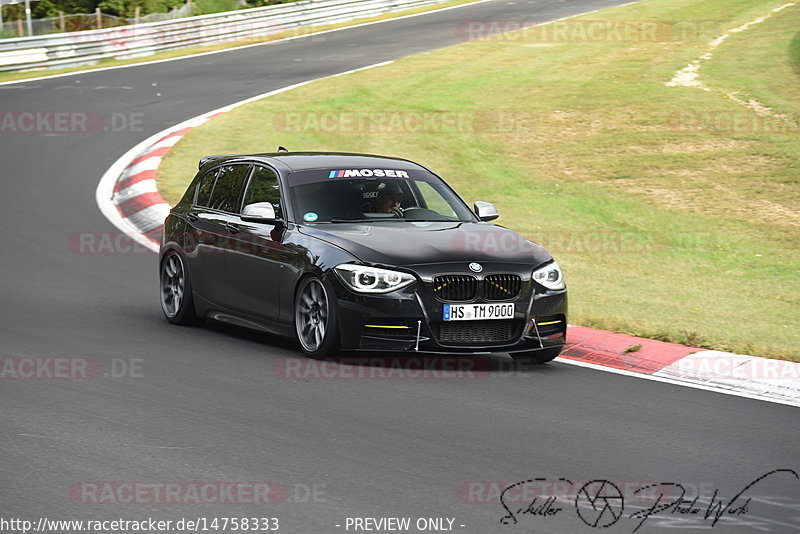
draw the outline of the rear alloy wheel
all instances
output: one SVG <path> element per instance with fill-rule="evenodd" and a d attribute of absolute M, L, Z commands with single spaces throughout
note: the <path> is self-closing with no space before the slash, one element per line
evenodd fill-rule
<path fill-rule="evenodd" d="M 562 347 L 556 347 L 552 348 L 531 351 L 515 353 L 510 355 L 516 363 L 524 365 L 535 364 L 544 364 L 553 360 L 560 354 Z"/>
<path fill-rule="evenodd" d="M 196 324 L 197 320 L 192 295 L 191 284 L 181 256 L 175 252 L 169 252 L 162 261 L 160 276 L 160 297 L 162 310 L 168 321 L 174 324 Z"/>
<path fill-rule="evenodd" d="M 295 324 L 297 337 L 305 354 L 313 358 L 323 358 L 328 355 L 334 355 L 338 347 L 338 338 L 335 306 L 331 299 L 323 281 L 315 276 L 310 276 L 301 282 L 296 295 L 295 306 Z"/>

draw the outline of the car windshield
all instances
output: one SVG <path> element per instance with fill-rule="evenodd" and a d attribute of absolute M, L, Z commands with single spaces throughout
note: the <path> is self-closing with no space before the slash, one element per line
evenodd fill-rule
<path fill-rule="evenodd" d="M 321 170 L 295 172 L 289 176 L 289 190 L 296 217 L 308 223 L 431 221 L 452 222 L 474 222 L 475 216 L 441 179 L 427 172 L 384 169 L 325 169 Z"/>

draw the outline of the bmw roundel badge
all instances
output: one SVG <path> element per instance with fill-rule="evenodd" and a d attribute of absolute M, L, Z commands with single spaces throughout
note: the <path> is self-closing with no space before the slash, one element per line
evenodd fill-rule
<path fill-rule="evenodd" d="M 469 264 L 470 271 L 471 270 L 477 273 L 482 271 L 483 269 L 482 265 L 476 262 L 473 262 Z"/>

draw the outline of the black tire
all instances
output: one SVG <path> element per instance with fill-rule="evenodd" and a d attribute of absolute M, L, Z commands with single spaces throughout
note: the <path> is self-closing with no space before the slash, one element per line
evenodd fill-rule
<path fill-rule="evenodd" d="M 338 353 L 339 345 L 338 320 L 334 293 L 332 289 L 321 279 L 314 275 L 310 275 L 302 280 L 298 287 L 295 297 L 294 318 L 296 337 L 304 353 L 310 358 L 319 359 L 334 356 Z"/>
<path fill-rule="evenodd" d="M 539 364 L 544 364 L 553 360 L 560 354 L 562 347 L 556 347 L 554 348 L 550 348 L 518 353 L 510 354 L 516 363 L 524 365 Z"/>
<path fill-rule="evenodd" d="M 200 322 L 197 316 L 193 300 L 191 281 L 185 262 L 181 255 L 174 251 L 170 251 L 164 255 L 160 267 L 160 299 L 162 310 L 166 318 L 170 323 L 182 325 L 194 325 Z"/>

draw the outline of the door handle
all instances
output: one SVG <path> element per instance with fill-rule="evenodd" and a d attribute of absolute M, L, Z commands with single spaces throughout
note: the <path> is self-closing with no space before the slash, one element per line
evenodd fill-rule
<path fill-rule="evenodd" d="M 232 233 L 238 233 L 241 229 L 238 224 L 237 224 L 229 222 L 224 226 Z"/>
<path fill-rule="evenodd" d="M 187 212 L 186 216 L 188 220 L 194 222 L 198 220 L 199 218 L 198 214 L 195 212 L 190 212 Z"/>

